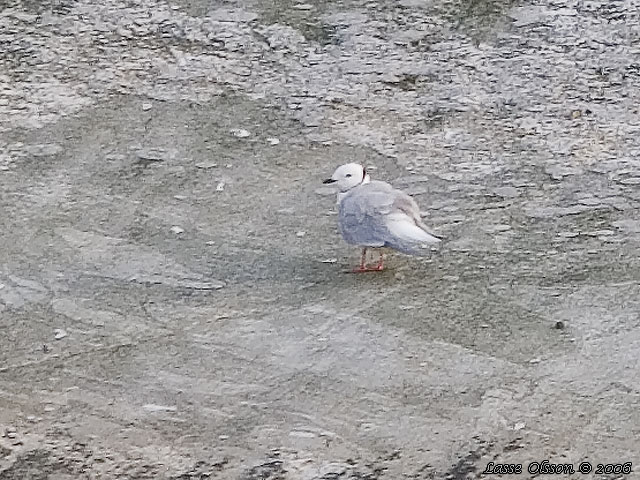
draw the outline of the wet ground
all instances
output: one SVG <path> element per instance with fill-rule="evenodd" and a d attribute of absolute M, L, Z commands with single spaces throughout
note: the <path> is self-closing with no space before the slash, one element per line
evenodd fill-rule
<path fill-rule="evenodd" d="M 480 477 L 489 461 L 525 465 L 535 461 L 566 463 L 638 463 L 640 424 L 640 262 L 638 258 L 640 154 L 640 7 L 632 0 L 524 2 L 386 0 L 300 3 L 288 1 L 4 1 L 0 17 L 0 476 L 3 480 L 138 479 L 459 479 Z M 414 195 L 434 231 L 446 238 L 441 248 L 425 259 L 390 254 L 385 273 L 361 275 L 343 273 L 358 261 L 358 252 L 341 241 L 337 233 L 334 194 L 320 182 L 345 160 L 366 163 L 375 178 L 386 180 Z"/>

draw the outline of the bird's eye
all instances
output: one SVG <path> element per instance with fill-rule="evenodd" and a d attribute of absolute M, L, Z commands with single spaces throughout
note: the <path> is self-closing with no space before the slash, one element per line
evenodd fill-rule
<path fill-rule="evenodd" d="M 348 178 L 352 176 L 352 174 L 346 174 L 345 176 Z"/>

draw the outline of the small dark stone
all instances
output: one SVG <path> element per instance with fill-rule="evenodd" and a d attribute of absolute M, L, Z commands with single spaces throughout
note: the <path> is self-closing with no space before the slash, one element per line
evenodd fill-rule
<path fill-rule="evenodd" d="M 559 330 L 563 330 L 565 327 L 565 323 L 562 321 L 559 321 L 555 322 L 554 328 Z"/>

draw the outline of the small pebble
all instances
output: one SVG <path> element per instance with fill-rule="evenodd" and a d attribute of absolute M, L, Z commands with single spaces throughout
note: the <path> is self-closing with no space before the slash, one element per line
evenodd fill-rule
<path fill-rule="evenodd" d="M 278 145 L 280 142 L 281 141 L 277 138 L 273 137 L 270 137 L 266 139 L 269 144 L 273 146 Z"/>
<path fill-rule="evenodd" d="M 322 263 L 333 264 L 337 263 L 338 258 L 329 258 L 321 261 Z"/>
<path fill-rule="evenodd" d="M 204 161 L 206 162 L 202 162 L 195 164 L 196 168 L 203 169 L 208 169 L 217 167 L 218 165 L 217 163 L 210 161 Z"/>
<path fill-rule="evenodd" d="M 579 236 L 581 234 L 578 232 L 561 232 L 557 234 L 559 237 L 566 238 L 574 238 Z"/>
<path fill-rule="evenodd" d="M 251 135 L 249 131 L 245 129 L 233 129 L 229 132 L 234 136 L 240 138 L 245 138 L 250 136 Z"/>
<path fill-rule="evenodd" d="M 176 234 L 180 234 L 184 232 L 184 229 L 178 226 L 172 226 L 170 230 L 172 233 Z"/>
<path fill-rule="evenodd" d="M 54 332 L 54 337 L 57 341 L 58 340 L 65 338 L 67 336 L 67 332 L 63 329 L 55 329 Z"/>
<path fill-rule="evenodd" d="M 224 191 L 225 183 L 226 182 L 219 182 L 216 187 L 216 191 L 219 192 L 220 192 Z"/>
<path fill-rule="evenodd" d="M 158 412 L 176 412 L 178 407 L 174 406 L 168 406 L 153 404 L 146 404 L 142 406 L 142 409 L 146 411 L 155 413 Z"/>
<path fill-rule="evenodd" d="M 147 111 L 154 107 L 153 106 L 153 105 L 149 103 L 143 103 L 142 105 L 142 109 L 143 111 Z"/>
<path fill-rule="evenodd" d="M 631 177 L 633 178 L 628 178 L 620 180 L 618 182 L 624 185 L 636 185 L 640 184 L 640 177 Z"/>
<path fill-rule="evenodd" d="M 586 235 L 593 236 L 610 236 L 615 234 L 615 232 L 611 230 L 605 229 L 603 230 L 598 230 L 586 233 L 588 234 Z"/>
<path fill-rule="evenodd" d="M 136 155 L 140 160 L 153 162 L 157 161 L 159 162 L 164 161 L 167 157 L 166 151 L 163 149 L 151 149 L 147 150 L 140 150 L 136 152 Z"/>
<path fill-rule="evenodd" d="M 301 238 L 305 236 L 306 234 L 306 232 L 304 231 L 298 231 L 296 234 L 297 237 Z"/>

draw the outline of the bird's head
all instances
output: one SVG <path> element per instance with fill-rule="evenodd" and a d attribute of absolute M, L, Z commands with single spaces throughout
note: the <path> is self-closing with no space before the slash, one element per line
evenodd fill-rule
<path fill-rule="evenodd" d="M 356 163 L 349 163 L 338 167 L 330 178 L 323 181 L 324 184 L 335 184 L 341 192 L 345 192 L 359 185 L 370 181 L 369 175 L 368 175 L 364 166 Z"/>

